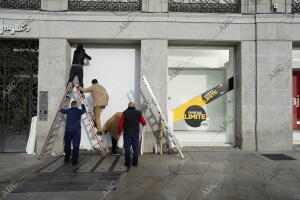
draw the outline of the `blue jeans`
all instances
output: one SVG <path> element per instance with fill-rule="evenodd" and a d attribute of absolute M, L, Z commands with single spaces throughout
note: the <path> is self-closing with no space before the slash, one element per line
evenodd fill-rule
<path fill-rule="evenodd" d="M 134 165 L 138 165 L 139 147 L 139 135 L 138 133 L 133 135 L 126 135 L 126 133 L 124 133 L 124 139 L 125 157 L 125 165 L 128 167 L 132 166 L 131 165 L 131 161 L 130 150 L 132 145 L 133 151 L 133 159 L 132 164 Z"/>
<path fill-rule="evenodd" d="M 72 160 L 71 158 L 72 163 L 74 163 L 78 161 L 79 153 L 79 148 L 81 137 L 81 131 L 79 130 L 75 131 L 65 131 L 64 140 L 64 145 L 65 157 L 65 161 L 69 161 L 70 160 L 71 152 L 71 142 L 73 146 Z"/>

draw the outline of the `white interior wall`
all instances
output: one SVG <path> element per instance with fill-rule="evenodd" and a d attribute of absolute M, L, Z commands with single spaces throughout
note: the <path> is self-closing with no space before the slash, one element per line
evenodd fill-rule
<path fill-rule="evenodd" d="M 227 50 L 215 51 L 218 49 L 208 48 L 209 49 L 201 48 L 198 49 L 185 47 L 186 48 L 174 48 L 169 49 L 169 61 L 168 66 L 170 75 L 180 68 L 185 67 L 179 71 L 178 75 L 171 80 L 169 76 L 168 89 L 168 108 L 169 112 L 173 109 L 213 87 L 220 83 L 222 83 L 234 75 L 233 66 L 233 51 L 231 48 Z M 197 128 L 189 127 L 183 119 L 173 124 L 174 132 L 181 144 L 185 146 L 210 145 L 224 145 L 234 143 L 234 120 L 233 114 L 234 110 L 234 98 L 233 91 L 232 91 L 220 97 L 211 103 L 204 106 L 207 116 L 208 126 L 202 126 Z M 231 115 L 233 123 L 230 123 L 224 132 L 220 132 L 220 128 L 230 115 Z"/>
<path fill-rule="evenodd" d="M 133 46 L 100 46 L 85 45 L 86 53 L 93 58 L 91 61 L 86 61 L 84 68 L 84 87 L 90 87 L 92 79 L 97 79 L 100 84 L 105 87 L 109 95 L 109 101 L 108 105 L 101 114 L 102 127 L 108 119 L 115 113 L 124 111 L 127 107 L 129 101 L 139 102 L 139 94 L 140 62 L 140 52 L 139 47 Z M 80 148 L 82 149 L 90 149 L 96 144 L 86 124 L 82 123 L 81 141 Z M 107 146 L 111 146 L 110 134 L 102 136 Z M 88 103 L 92 109 L 92 99 L 91 94 L 87 93 L 85 94 L 87 103 Z M 123 139 L 121 138 L 119 142 L 119 146 L 123 146 Z M 75 49 L 73 46 L 72 51 L 72 55 Z M 82 118 L 86 118 L 85 114 Z"/>

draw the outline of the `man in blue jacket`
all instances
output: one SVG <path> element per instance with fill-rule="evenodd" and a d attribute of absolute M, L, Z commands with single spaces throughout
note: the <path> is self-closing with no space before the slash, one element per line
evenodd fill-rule
<path fill-rule="evenodd" d="M 66 125 L 64 139 L 64 144 L 65 158 L 64 160 L 66 164 L 70 161 L 71 151 L 71 142 L 73 146 L 73 150 L 71 162 L 74 165 L 78 164 L 78 160 L 79 148 L 81 136 L 81 117 L 86 111 L 84 104 L 81 105 L 82 109 L 77 108 L 77 102 L 72 100 L 71 104 L 71 108 L 67 109 L 61 109 L 60 112 L 67 115 Z"/>

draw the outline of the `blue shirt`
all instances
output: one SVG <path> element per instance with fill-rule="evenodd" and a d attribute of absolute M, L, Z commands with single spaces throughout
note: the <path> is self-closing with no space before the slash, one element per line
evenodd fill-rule
<path fill-rule="evenodd" d="M 69 131 L 76 131 L 81 130 L 81 115 L 83 115 L 86 111 L 86 109 L 83 103 L 82 106 L 81 104 L 82 109 L 80 109 L 76 107 L 71 108 L 67 109 L 61 109 L 60 112 L 64 114 L 67 114 L 66 126 L 66 130 Z"/>

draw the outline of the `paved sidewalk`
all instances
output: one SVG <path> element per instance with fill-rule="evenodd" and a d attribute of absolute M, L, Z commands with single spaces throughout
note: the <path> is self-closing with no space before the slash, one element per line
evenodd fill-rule
<path fill-rule="evenodd" d="M 141 160 L 139 168 L 133 168 L 119 185 L 116 192 L 113 192 L 109 197 L 116 200 L 136 200 L 140 199 L 147 200 L 200 200 L 202 199 L 213 200 L 293 200 L 300 199 L 300 161 L 300 152 L 285 152 L 285 154 L 293 157 L 298 160 L 286 161 L 274 161 L 267 158 L 256 152 L 251 153 L 241 152 L 191 152 L 185 153 L 186 159 L 182 160 L 171 155 L 165 155 L 161 156 L 151 155 L 143 156 Z"/>
<path fill-rule="evenodd" d="M 92 167 L 94 171 L 90 172 L 81 172 L 77 170 L 70 172 L 61 169 L 56 171 L 55 174 L 58 178 L 52 176 L 52 181 L 56 179 L 63 178 L 67 174 L 74 178 L 69 183 L 69 188 L 74 188 L 68 191 L 36 192 L 27 192 L 21 189 L 34 178 L 38 179 L 42 172 L 38 172 L 56 158 L 48 157 L 42 161 L 38 161 L 35 157 L 24 154 L 0 154 L 0 185 L 3 192 L 12 180 L 25 176 L 25 179 L 18 183 L 15 189 L 12 193 L 8 194 L 6 199 L 19 200 L 47 199 L 48 200 L 86 200 L 99 200 L 103 199 L 124 200 L 199 200 L 205 199 L 210 200 L 300 200 L 300 151 L 286 152 L 281 152 L 296 159 L 297 160 L 279 161 L 275 161 L 263 156 L 257 152 L 223 151 L 218 151 L 210 152 L 199 151 L 197 152 L 185 152 L 186 159 L 181 159 L 174 154 L 168 155 L 161 155 L 146 154 L 141 157 L 138 168 L 132 167 L 129 172 L 122 172 L 120 178 L 114 179 L 110 182 L 106 179 L 102 181 L 103 173 L 109 172 L 95 172 L 96 166 Z M 94 176 L 99 176 L 96 183 L 108 185 L 99 190 L 89 191 L 76 191 L 76 187 L 71 184 L 86 184 L 80 180 L 91 180 Z M 114 166 L 109 168 L 113 173 Z M 79 182 L 74 181 L 77 178 Z"/>

